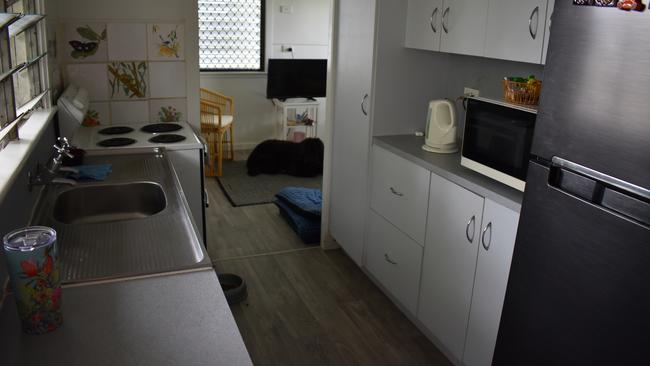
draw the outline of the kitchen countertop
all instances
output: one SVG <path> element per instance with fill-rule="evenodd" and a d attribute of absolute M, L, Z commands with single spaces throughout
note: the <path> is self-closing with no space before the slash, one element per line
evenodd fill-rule
<path fill-rule="evenodd" d="M 36 336 L 26 335 L 21 331 L 13 297 L 9 295 L 0 311 L 0 352 L 3 366 L 56 365 L 92 365 L 96 366 L 133 365 L 225 365 L 229 366 L 252 365 L 251 361 L 214 271 L 210 269 L 195 272 L 109 283 L 64 288 L 62 298 L 63 326 L 52 333 Z"/>
<path fill-rule="evenodd" d="M 394 153 L 401 157 L 414 163 L 477 194 L 518 212 L 520 211 L 523 198 L 523 193 L 504 184 L 466 168 L 460 165 L 460 152 L 453 154 L 437 154 L 424 151 L 421 147 L 424 143 L 424 138 L 411 135 L 394 135 L 374 137 L 373 143 Z"/>

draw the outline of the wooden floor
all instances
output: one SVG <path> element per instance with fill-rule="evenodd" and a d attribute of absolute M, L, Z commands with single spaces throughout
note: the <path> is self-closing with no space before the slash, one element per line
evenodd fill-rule
<path fill-rule="evenodd" d="M 216 265 L 217 271 L 236 273 L 244 277 L 248 283 L 249 293 L 248 303 L 234 306 L 232 310 L 249 352 L 255 365 L 299 365 L 304 366 L 327 365 L 451 365 L 448 361 L 361 271 L 341 250 L 326 251 L 317 248 L 305 251 L 235 260 L 217 261 Z"/>
<path fill-rule="evenodd" d="M 306 366 L 329 365 L 450 365 L 448 361 L 341 250 L 323 251 L 318 247 L 306 247 L 282 219 L 274 205 L 261 205 L 233 208 L 214 178 L 206 178 L 211 203 L 206 211 L 209 254 L 218 273 L 237 273 L 247 281 L 249 294 L 247 303 L 234 306 L 232 310 L 249 352 L 255 365 L 295 365 Z M 245 160 L 247 153 L 240 154 L 236 158 Z"/>

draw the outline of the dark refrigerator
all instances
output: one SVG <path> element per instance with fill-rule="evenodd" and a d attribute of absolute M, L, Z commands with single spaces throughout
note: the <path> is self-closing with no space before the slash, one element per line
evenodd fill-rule
<path fill-rule="evenodd" d="M 494 357 L 492 365 L 650 365 L 650 12 L 626 12 L 618 9 L 573 5 L 571 0 L 557 0 L 552 20 L 549 50 L 518 232 Z"/>

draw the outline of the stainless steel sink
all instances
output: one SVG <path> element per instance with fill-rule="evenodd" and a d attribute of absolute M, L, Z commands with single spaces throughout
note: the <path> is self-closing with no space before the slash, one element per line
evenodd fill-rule
<path fill-rule="evenodd" d="M 29 225 L 43 225 L 56 229 L 61 263 L 61 280 L 66 284 L 190 270 L 210 268 L 212 263 L 199 238 L 179 182 L 168 156 L 162 152 L 141 151 L 128 154 L 86 155 L 85 164 L 112 164 L 112 173 L 102 182 L 81 182 L 75 187 L 56 185 L 45 186 Z"/>
<path fill-rule="evenodd" d="M 167 200 L 161 185 L 151 182 L 135 182 L 124 184 L 102 185 L 87 186 L 75 188 L 62 192 L 56 199 L 53 211 L 53 218 L 64 224 L 75 224 L 102 223 L 145 218 L 157 214 L 166 208 Z"/>

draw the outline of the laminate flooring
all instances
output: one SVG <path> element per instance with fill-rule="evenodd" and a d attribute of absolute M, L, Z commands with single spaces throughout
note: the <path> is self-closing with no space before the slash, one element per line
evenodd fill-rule
<path fill-rule="evenodd" d="M 208 245 L 208 253 L 213 260 L 218 259 L 233 258 L 310 248 L 302 242 L 280 215 L 277 208 L 274 204 L 268 204 L 238 207 L 233 207 L 223 192 L 216 178 L 206 178 L 205 183 L 208 194 L 210 205 L 206 210 L 206 226 Z M 236 151 L 235 160 L 245 160 L 251 151 Z"/>
<path fill-rule="evenodd" d="M 232 306 L 232 310 L 245 343 L 255 365 L 312 365 L 452 365 L 341 250 L 323 251 L 318 247 L 311 250 L 241 259 L 216 261 L 215 268 L 220 272 L 236 273 L 244 277 L 248 283 L 249 297 L 247 303 Z"/>
<path fill-rule="evenodd" d="M 210 207 L 206 209 L 208 251 L 217 272 L 238 274 L 247 281 L 249 297 L 246 302 L 232 307 L 234 316 L 254 364 L 260 366 L 374 365 L 452 365 L 428 340 L 341 250 L 323 251 L 318 247 L 306 247 L 279 215 L 276 207 L 272 204 L 241 207 L 232 207 L 214 178 L 206 178 L 206 184 L 210 199 Z M 248 154 L 239 152 L 236 159 L 245 159 Z"/>

